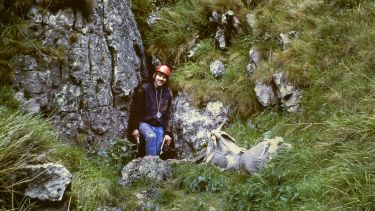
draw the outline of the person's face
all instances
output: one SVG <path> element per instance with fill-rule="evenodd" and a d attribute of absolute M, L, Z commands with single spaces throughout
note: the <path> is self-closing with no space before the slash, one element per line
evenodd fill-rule
<path fill-rule="evenodd" d="M 165 84 L 167 80 L 167 76 L 162 73 L 158 72 L 156 74 L 155 72 L 154 80 L 154 84 L 159 87 L 164 85 Z"/>

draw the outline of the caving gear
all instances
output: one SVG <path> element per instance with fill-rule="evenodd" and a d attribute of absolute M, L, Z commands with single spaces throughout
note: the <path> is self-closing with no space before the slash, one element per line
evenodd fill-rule
<path fill-rule="evenodd" d="M 166 65 L 161 65 L 157 67 L 156 68 L 155 72 L 160 72 L 164 74 L 169 78 L 171 72 L 170 68 Z"/>

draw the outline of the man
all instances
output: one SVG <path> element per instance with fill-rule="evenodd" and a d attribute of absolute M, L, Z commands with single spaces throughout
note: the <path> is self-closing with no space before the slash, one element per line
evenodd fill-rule
<path fill-rule="evenodd" d="M 172 112 L 172 93 L 167 84 L 167 82 L 171 72 L 170 68 L 166 65 L 159 65 L 156 69 L 153 75 L 153 79 L 152 83 L 143 83 L 136 91 L 133 98 L 133 102 L 130 113 L 129 122 L 129 130 L 131 134 L 138 143 L 139 145 L 140 136 L 142 136 L 145 142 L 145 147 L 146 155 L 151 155 L 156 156 L 160 154 L 162 144 L 164 139 L 164 144 L 169 145 L 172 139 L 172 124 L 171 120 Z"/>

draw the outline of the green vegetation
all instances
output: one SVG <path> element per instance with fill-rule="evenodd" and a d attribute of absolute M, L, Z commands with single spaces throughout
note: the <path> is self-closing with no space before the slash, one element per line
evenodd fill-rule
<path fill-rule="evenodd" d="M 232 124 L 225 130 L 233 136 L 241 146 L 248 148 L 263 136 L 281 136 L 294 146 L 292 150 L 278 156 L 259 174 L 237 180 L 242 175 L 232 174 L 221 174 L 210 168 L 191 166 L 176 167 L 176 177 L 175 186 L 195 197 L 201 197 L 200 193 L 210 192 L 210 199 L 221 198 L 225 199 L 219 206 L 229 210 L 256 210 L 260 209 L 295 210 L 314 210 L 349 209 L 370 210 L 375 209 L 375 191 L 374 142 L 375 124 L 373 104 L 375 98 L 374 91 L 374 71 L 375 52 L 371 43 L 375 42 L 374 8 L 373 1 L 366 0 L 358 1 L 335 0 L 331 1 L 298 1 L 294 0 L 252 1 L 198 1 L 191 0 L 177 2 L 161 9 L 159 13 L 161 18 L 146 34 L 149 52 L 161 57 L 163 61 L 176 67 L 171 80 L 173 89 L 188 92 L 192 97 L 196 106 L 204 106 L 208 101 L 219 100 L 232 107 Z M 283 113 L 277 108 L 263 109 L 257 104 L 253 91 L 255 81 L 259 80 L 269 83 L 274 73 L 281 70 L 286 72 L 289 80 L 305 90 L 300 112 L 291 114 Z M 215 30 L 207 20 L 212 9 L 223 12 L 231 8 L 241 21 L 244 33 L 236 34 L 226 52 L 218 49 L 213 38 Z M 254 75 L 249 76 L 245 73 L 249 50 L 253 47 L 259 48 L 263 60 Z M 210 73 L 209 64 L 217 59 L 225 63 L 226 73 L 222 78 L 216 79 Z M 295 31 L 297 35 L 287 49 L 283 50 L 279 34 Z M 256 15 L 256 25 L 253 29 L 248 28 L 245 16 L 249 13 Z M 203 204 L 197 199 L 186 203 L 187 208 L 192 204 L 203 209 L 210 207 Z M 196 53 L 192 58 L 187 57 L 187 51 L 196 46 Z M 226 191 L 219 193 L 211 190 L 225 185 Z M 247 120 L 251 120 L 256 128 L 248 128 Z M 161 38 L 149 36 L 158 34 Z M 195 15 L 189 15 L 193 10 Z"/>
<path fill-rule="evenodd" d="M 10 84 L 15 61 L 13 60 L 14 56 L 22 54 L 27 55 L 31 55 L 36 58 L 39 58 L 43 55 L 48 55 L 58 59 L 62 59 L 64 55 L 64 46 L 43 46 L 40 41 L 32 37 L 35 32 L 35 29 L 30 28 L 26 22 L 26 16 L 31 7 L 36 5 L 52 12 L 56 12 L 62 9 L 71 8 L 76 15 L 78 11 L 81 13 L 85 20 L 89 21 L 93 11 L 94 4 L 92 0 L 44 0 L 36 2 L 33 0 L 0 0 L 0 78 L 0 84 Z"/>
<path fill-rule="evenodd" d="M 173 179 L 165 183 L 143 180 L 130 187 L 125 188 L 117 184 L 119 169 L 134 156 L 131 143 L 119 139 L 109 151 L 108 157 L 96 157 L 88 155 L 84 150 L 78 147 L 58 144 L 56 133 L 40 118 L 22 114 L 13 110 L 18 105 L 8 86 L 2 86 L 0 100 L 2 107 L 0 111 L 0 170 L 0 209 L 30 206 L 20 197 L 12 198 L 14 184 L 7 178 L 22 164 L 34 161 L 38 154 L 45 153 L 53 160 L 64 163 L 74 176 L 71 191 L 66 194 L 71 200 L 71 207 L 78 210 L 92 210 L 101 206 L 116 206 L 128 210 L 138 209 L 136 193 L 154 188 L 159 191 L 156 197 L 150 201 L 163 209 L 206 210 L 212 208 L 233 210 L 375 210 L 375 117 L 375 77 L 373 73 L 375 66 L 375 22 L 374 3 L 370 0 L 329 0 L 319 1 L 301 0 L 244 1 L 236 0 L 185 0 L 155 1 L 161 19 L 150 28 L 145 21 L 153 8 L 153 0 L 132 0 L 132 6 L 148 51 L 161 57 L 163 61 L 175 67 L 171 82 L 173 89 L 188 92 L 197 106 L 203 106 L 210 101 L 219 100 L 232 108 L 231 124 L 225 130 L 236 139 L 239 145 L 249 148 L 261 137 L 281 136 L 287 142 L 292 144 L 293 148 L 276 156 L 260 173 L 249 176 L 242 172 L 222 172 L 210 165 L 181 164 L 173 166 Z M 264 109 L 257 103 L 253 91 L 255 81 L 271 82 L 272 74 L 281 70 L 286 72 L 290 81 L 305 90 L 300 110 L 295 113 L 284 113 L 277 107 Z M 27 52 L 33 55 L 45 51 L 38 41 L 28 40 L 23 18 L 5 19 L 2 14 L 1 30 L 0 51 L 1 85 L 8 83 L 11 75 L 6 70 L 13 68 L 10 58 L 17 53 Z M 232 9 L 242 23 L 243 32 L 232 37 L 230 46 L 224 51 L 217 47 L 213 38 L 216 30 L 208 20 L 213 9 L 222 12 Z M 262 62 L 253 75 L 249 76 L 246 71 L 249 50 L 253 47 L 259 49 L 262 55 Z M 215 79 L 209 71 L 209 64 L 217 59 L 224 61 L 227 72 L 223 77 Z M 285 51 L 278 35 L 295 30 L 298 35 Z M 15 1 L 13 17 L 21 17 L 29 6 L 28 1 Z M 250 29 L 246 22 L 246 16 L 249 12 L 256 16 L 256 26 Z M 187 52 L 196 46 L 196 53 L 191 57 L 187 57 Z M 0 13 L 6 11 L 4 1 L 0 1 Z M 52 8 L 65 8 L 57 3 Z M 254 127 L 250 128 L 247 124 L 250 119 Z M 92 4 L 78 4 L 86 8 Z M 82 12 L 91 10 L 77 9 Z"/>
<path fill-rule="evenodd" d="M 14 95 L 14 91 L 8 86 L 0 86 L 0 94 L 1 92 L 0 99 L 0 106 L 3 106 L 9 109 L 17 110 L 19 103 L 15 97 Z"/>
<path fill-rule="evenodd" d="M 118 206 L 122 206 L 123 202 L 127 201 L 127 197 L 131 197 L 131 193 L 127 194 L 125 188 L 117 183 L 119 178 L 118 171 L 113 163 L 108 163 L 104 157 L 89 156 L 85 149 L 76 146 L 63 145 L 56 147 L 52 156 L 58 161 L 65 165 L 71 172 L 74 175 L 72 183 L 71 191 L 66 194 L 72 199 L 71 203 L 71 207 L 86 210 L 94 210 L 99 207 L 105 205 Z"/>
<path fill-rule="evenodd" d="M 207 164 L 203 165 L 196 166 L 196 164 L 182 164 L 174 167 L 174 173 L 176 176 L 176 183 L 177 187 L 182 188 L 190 192 L 219 192 L 228 185 L 228 178 L 221 174 L 220 170 L 213 166 Z M 193 169 L 192 171 L 186 172 L 186 169 Z"/>
<path fill-rule="evenodd" d="M 22 205 L 22 198 L 16 197 L 14 195 L 18 196 L 18 193 L 13 190 L 14 187 L 22 183 L 22 181 L 15 184 L 11 176 L 23 165 L 28 163 L 37 162 L 40 155 L 48 153 L 49 149 L 53 146 L 57 139 L 56 133 L 50 125 L 46 121 L 46 120 L 39 117 L 33 117 L 30 115 L 23 115 L 19 112 L 15 112 L 3 107 L 4 108 L 0 108 L 0 152 L 1 150 L 0 163 L 0 208 L 10 208 Z"/>
<path fill-rule="evenodd" d="M 67 200 L 70 201 L 70 207 L 82 210 L 94 210 L 98 207 L 103 206 L 116 206 L 123 207 L 130 210 L 135 206 L 129 199 L 134 198 L 132 191 L 125 190 L 125 188 L 118 184 L 119 176 L 117 166 L 126 164 L 114 158 L 91 156 L 82 147 L 59 144 L 57 132 L 53 129 L 51 124 L 41 117 L 37 117 L 23 114 L 4 107 L 0 109 L 0 149 L 1 153 L 0 160 L 0 209 L 13 209 L 15 208 L 28 210 L 40 206 L 30 202 L 30 201 L 17 191 L 17 187 L 23 183 L 23 181 L 16 182 L 12 180 L 12 176 L 22 165 L 51 161 L 62 163 L 74 175 L 71 190 L 66 193 Z M 129 150 L 124 153 L 129 155 L 133 152 Z M 119 149 L 115 148 L 109 151 L 114 152 Z"/>

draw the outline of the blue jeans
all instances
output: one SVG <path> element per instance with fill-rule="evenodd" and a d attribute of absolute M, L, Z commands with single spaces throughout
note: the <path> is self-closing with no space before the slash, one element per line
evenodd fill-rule
<path fill-rule="evenodd" d="M 159 155 L 164 137 L 164 132 L 163 127 L 156 127 L 146 123 L 142 122 L 141 121 L 139 128 L 139 130 L 141 134 L 145 140 L 146 144 L 146 155 L 152 155 L 156 156 Z"/>

